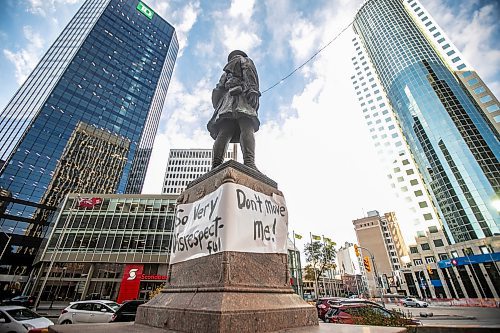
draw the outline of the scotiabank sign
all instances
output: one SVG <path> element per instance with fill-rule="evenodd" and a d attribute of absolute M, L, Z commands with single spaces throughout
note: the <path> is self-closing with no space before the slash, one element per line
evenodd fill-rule
<path fill-rule="evenodd" d="M 124 301 L 137 299 L 140 283 L 143 270 L 143 265 L 134 264 L 126 265 L 120 286 L 119 294 L 117 299 L 117 303 L 121 303 Z"/>
<path fill-rule="evenodd" d="M 167 280 L 168 277 L 163 275 L 150 275 L 142 274 L 140 279 L 143 280 L 153 280 L 162 281 Z"/>
<path fill-rule="evenodd" d="M 142 280 L 165 281 L 167 280 L 167 276 L 161 275 L 149 275 L 143 274 L 143 265 L 139 264 L 129 264 L 125 266 L 124 272 L 121 283 L 120 288 L 119 294 L 117 299 L 117 303 L 121 303 L 124 301 L 137 299 L 140 287 L 140 283 Z"/>

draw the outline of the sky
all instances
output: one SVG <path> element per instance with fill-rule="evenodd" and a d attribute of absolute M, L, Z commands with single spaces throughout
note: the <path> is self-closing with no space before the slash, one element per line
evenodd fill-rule
<path fill-rule="evenodd" d="M 348 29 L 329 46 L 292 76 L 261 96 L 259 115 L 261 126 L 256 135 L 256 163 L 259 170 L 277 182 L 286 199 L 289 212 L 289 231 L 305 236 L 297 245 L 299 249 L 309 238 L 309 233 L 328 237 L 340 244 L 357 241 L 351 220 L 364 217 L 369 210 L 377 210 L 381 213 L 395 210 L 407 243 L 414 237 L 405 231 L 405 211 L 391 191 L 384 172 L 376 156 L 350 80 L 353 70 L 351 64 L 353 31 Z M 206 1 L 192 0 L 147 0 L 147 4 L 176 28 L 180 49 L 167 95 L 146 178 L 143 193 L 160 193 L 169 150 L 173 148 L 212 148 L 213 141 L 205 127 L 212 113 L 211 92 L 220 76 L 228 54 L 233 49 L 242 49 L 253 59 L 259 74 L 261 91 L 266 90 L 302 64 L 350 23 L 362 0 L 274 0 L 266 1 L 244 0 Z M 4 107 L 83 2 L 79 0 L 0 0 L 3 9 L 0 15 L 0 109 Z M 496 96 L 500 96 L 500 4 L 495 0 L 420 0 L 487 84 Z"/>

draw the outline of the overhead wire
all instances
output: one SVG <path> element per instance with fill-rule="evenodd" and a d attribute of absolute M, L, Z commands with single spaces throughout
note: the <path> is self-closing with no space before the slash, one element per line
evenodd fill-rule
<path fill-rule="evenodd" d="M 309 58 L 304 62 L 293 70 L 288 74 L 280 80 L 261 92 L 261 94 L 263 94 L 274 88 L 285 81 L 286 80 L 302 68 L 311 61 L 320 53 L 329 46 L 343 33 L 353 24 L 354 20 L 353 20 L 347 25 L 336 35 L 326 44 L 318 50 Z"/>

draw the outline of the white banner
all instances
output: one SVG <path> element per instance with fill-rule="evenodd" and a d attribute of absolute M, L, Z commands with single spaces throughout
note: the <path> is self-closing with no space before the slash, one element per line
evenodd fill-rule
<path fill-rule="evenodd" d="M 178 205 L 175 219 L 173 240 L 170 263 L 176 263 L 213 254 L 218 252 L 226 251 L 265 253 L 287 253 L 288 213 L 284 197 L 274 194 L 270 196 L 254 191 L 250 188 L 232 183 L 225 183 L 216 190 L 194 203 Z"/>

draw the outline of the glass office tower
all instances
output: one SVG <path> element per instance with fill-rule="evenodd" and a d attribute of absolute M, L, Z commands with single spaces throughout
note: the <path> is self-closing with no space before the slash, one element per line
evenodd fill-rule
<path fill-rule="evenodd" d="M 437 209 L 451 242 L 460 242 L 499 234 L 500 218 L 494 204 L 500 193 L 500 167 L 499 162 L 500 148 L 498 134 L 483 116 L 480 108 L 458 81 L 435 48 L 406 10 L 402 0 L 372 0 L 365 3 L 355 16 L 354 29 L 363 45 L 376 72 L 426 186 Z"/>
<path fill-rule="evenodd" d="M 0 274 L 23 275 L 30 265 L 41 240 L 47 233 L 46 221 L 64 195 L 70 192 L 140 193 L 178 49 L 178 43 L 174 28 L 145 4 L 137 0 L 87 0 L 78 11 L 0 115 L 0 159 L 7 161 L 0 173 L 0 185 L 2 189 L 0 225 L 3 231 L 11 236 L 10 243 L 1 259 Z M 53 181 L 62 175 L 68 179 Z"/>

